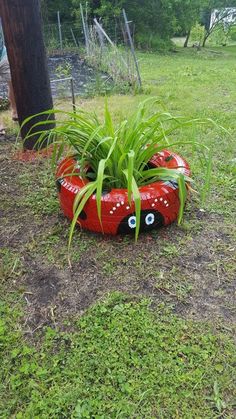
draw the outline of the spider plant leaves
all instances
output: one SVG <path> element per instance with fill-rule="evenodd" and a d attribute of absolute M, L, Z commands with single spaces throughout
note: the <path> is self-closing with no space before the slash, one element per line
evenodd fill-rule
<path fill-rule="evenodd" d="M 180 206 L 178 216 L 178 224 L 180 224 L 182 220 L 183 216 L 184 208 L 187 196 L 187 193 L 186 182 L 192 182 L 191 178 L 187 176 L 185 176 L 177 169 L 157 168 L 155 169 L 150 169 L 146 171 L 143 172 L 143 181 L 147 180 L 148 179 L 152 179 L 152 181 L 165 180 L 170 180 L 170 179 L 174 180 L 178 182 Z"/>
<path fill-rule="evenodd" d="M 75 227 L 78 222 L 78 220 L 79 216 L 88 200 L 93 194 L 97 187 L 97 183 L 96 181 L 88 183 L 84 188 L 81 189 L 79 193 L 76 197 L 76 199 L 77 207 L 74 202 L 74 210 L 75 210 L 73 218 L 71 224 L 69 233 L 68 248 L 69 250 L 71 245 L 71 244 Z"/>
<path fill-rule="evenodd" d="M 180 224 L 182 220 L 183 216 L 184 208 L 187 196 L 187 191 L 184 176 L 183 174 L 179 174 L 178 178 L 177 178 L 179 190 L 179 194 L 180 206 L 178 216 L 178 224 Z"/>
<path fill-rule="evenodd" d="M 128 192 L 128 199 L 129 203 L 131 203 L 132 185 L 133 179 L 134 179 L 133 175 L 134 169 L 134 158 L 135 154 L 133 150 L 131 150 L 128 154 L 128 171 L 126 172 L 127 174 L 128 188 L 127 186 Z"/>
<path fill-rule="evenodd" d="M 153 168 L 146 170 L 145 170 L 141 173 L 142 179 L 141 177 L 140 184 L 142 185 L 147 183 L 154 182 L 160 180 L 175 180 L 177 181 L 181 174 L 182 175 L 183 175 L 179 169 L 172 169 L 161 167 L 156 167 L 158 168 Z M 192 179 L 188 176 L 184 175 L 184 180 L 187 182 L 192 182 Z"/>
<path fill-rule="evenodd" d="M 103 183 L 105 179 L 104 173 L 106 161 L 105 159 L 101 159 L 99 163 L 97 174 L 96 185 L 97 183 L 96 194 L 97 212 L 101 227 L 103 230 L 102 226 L 101 215 L 101 201 L 102 195 Z"/>
<path fill-rule="evenodd" d="M 114 129 L 112 120 L 110 112 L 109 112 L 107 99 L 106 98 L 105 105 L 105 127 L 108 133 L 112 136 L 114 136 Z"/>
<path fill-rule="evenodd" d="M 135 204 L 136 228 L 135 226 L 135 241 L 137 241 L 139 233 L 140 228 L 141 210 L 141 198 L 138 186 L 134 177 L 133 175 L 131 181 L 130 190 L 129 187 L 129 177 L 130 175 L 128 170 L 125 170 L 123 171 L 126 177 L 128 184 L 128 197 L 131 193 Z M 131 197 L 130 200 L 131 202 Z"/>
<path fill-rule="evenodd" d="M 211 151 L 202 143 L 192 140 L 181 140 L 181 131 L 192 127 L 212 125 L 221 129 L 215 122 L 205 118 L 190 119 L 171 115 L 164 107 L 157 98 L 149 98 L 140 104 L 131 117 L 127 118 L 117 125 L 113 123 L 107 100 L 105 102 L 103 123 L 100 123 L 96 115 L 77 108 L 76 113 L 50 110 L 26 119 L 22 126 L 30 122 L 29 137 L 38 134 L 38 143 L 44 144 L 45 138 L 53 144 L 52 159 L 54 163 L 65 155 L 74 156 L 80 166 L 80 173 L 73 173 L 89 180 L 75 198 L 74 209 L 73 229 L 80 213 L 90 196 L 96 192 L 96 200 L 98 219 L 102 221 L 102 193 L 105 188 L 126 188 L 128 192 L 128 200 L 130 204 L 133 199 L 137 219 L 135 235 L 136 239 L 140 228 L 140 219 L 141 203 L 139 191 L 140 186 L 160 180 L 174 180 L 178 182 L 180 203 L 179 222 L 182 218 L 186 194 L 186 183 L 188 184 L 193 181 L 181 172 L 181 168 L 173 168 L 169 169 L 165 167 L 151 168 L 148 164 L 154 155 L 166 148 L 191 146 L 194 153 L 198 155 L 205 174 L 205 183 L 201 197 L 205 199 L 209 189 L 212 162 L 211 161 Z M 55 128 L 44 131 L 46 125 L 50 128 L 52 115 L 58 117 Z M 43 116 L 43 121 L 39 121 L 39 116 Z M 64 114 L 64 120 L 60 119 Z"/>

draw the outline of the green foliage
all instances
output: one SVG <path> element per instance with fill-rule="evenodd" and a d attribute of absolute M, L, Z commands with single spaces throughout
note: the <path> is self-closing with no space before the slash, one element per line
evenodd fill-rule
<path fill-rule="evenodd" d="M 74 333 L 58 332 L 49 328 L 43 333 L 41 345 L 36 348 L 24 340 L 17 324 L 19 313 L 2 304 L 0 326 L 1 376 L 0 386 L 1 392 L 0 410 L 3 418 L 60 417 L 84 418 L 99 417 L 138 417 L 175 417 L 177 411 L 180 418 L 199 417 L 215 417 L 219 414 L 232 412 L 234 395 L 233 381 L 235 357 L 235 346 L 228 338 L 213 334 L 207 327 L 196 323 L 179 319 L 160 308 L 155 313 L 149 310 L 149 301 L 134 302 L 118 293 L 110 296 L 90 309 L 74 326 Z"/>
<path fill-rule="evenodd" d="M 235 0 L 229 1 L 231 0 L 206 0 L 203 2 L 203 6 L 202 15 L 203 16 L 202 23 L 204 24 L 205 28 L 205 33 L 202 45 L 204 47 L 208 38 L 213 35 L 215 31 L 219 31 L 217 30 L 222 27 L 225 18 L 227 18 L 229 12 L 227 8 L 231 8 L 236 6 L 236 2 Z M 211 14 L 213 9 L 218 9 L 220 12 L 218 18 L 213 23 L 210 28 L 210 24 Z M 229 25 L 228 23 L 227 28 L 225 25 L 224 28 L 226 32 L 227 33 L 230 29 L 231 24 Z M 220 31 L 219 35 L 221 39 L 223 35 Z"/>
<path fill-rule="evenodd" d="M 72 0 L 67 0 L 66 2 L 63 0 L 42 0 L 41 3 L 42 13 L 44 22 L 49 23 L 47 22 L 52 22 L 56 23 L 57 21 L 57 11 L 61 12 L 60 13 L 60 17 L 63 22 L 66 21 L 71 21 L 72 10 Z"/>
<path fill-rule="evenodd" d="M 232 25 L 234 26 L 231 26 L 230 30 L 229 35 L 231 39 L 231 40 L 236 41 L 236 25 Z"/>
<path fill-rule="evenodd" d="M 219 24 L 214 31 L 210 35 L 208 40 L 209 44 L 214 45 L 220 45 L 224 46 L 227 45 L 228 40 L 229 36 L 229 30 L 226 29 L 223 24 Z"/>
<path fill-rule="evenodd" d="M 65 60 L 65 62 L 64 63 L 57 66 L 55 70 L 55 74 L 57 79 L 71 78 L 72 76 L 72 67 L 71 63 Z M 58 97 L 63 98 L 64 98 L 67 96 L 68 92 L 68 88 L 70 88 L 70 82 L 67 80 L 56 83 L 56 85 Z"/>
<path fill-rule="evenodd" d="M 199 22 L 200 18 L 200 14 L 204 5 L 205 5 L 205 0 L 174 0 L 173 3 L 174 10 L 174 14 L 176 21 L 176 34 L 183 35 L 189 34 L 192 28 Z"/>
<path fill-rule="evenodd" d="M 134 65 L 133 60 L 124 48 L 119 47 L 104 43 L 102 48 L 97 38 L 97 34 L 95 30 L 91 28 L 90 32 L 90 36 L 89 49 L 86 53 L 86 60 L 87 64 L 99 71 L 108 74 L 114 85 L 114 89 L 120 93 L 124 93 L 130 92 L 134 93 L 137 88 L 137 79 L 136 70 L 134 69 Z M 103 91 L 105 87 L 103 83 Z"/>
<path fill-rule="evenodd" d="M 39 131 L 40 137 L 38 141 L 44 144 L 45 134 L 54 145 L 53 161 L 60 159 L 63 154 L 72 155 L 77 159 L 80 166 L 80 177 L 89 178 L 90 182 L 83 187 L 77 195 L 74 202 L 74 217 L 72 222 L 69 243 L 71 243 L 73 233 L 77 220 L 87 201 L 96 192 L 96 196 L 98 216 L 101 222 L 101 195 L 103 190 L 114 188 L 124 188 L 128 190 L 129 201 L 133 200 L 135 204 L 136 219 L 137 219 L 135 235 L 136 241 L 139 233 L 141 198 L 138 187 L 160 180 L 177 180 L 179 187 L 180 208 L 179 215 L 179 223 L 181 222 L 186 198 L 186 190 L 185 181 L 191 182 L 190 178 L 184 177 L 178 169 L 169 169 L 161 167 L 149 169 L 148 164 L 153 155 L 167 147 L 171 147 L 185 144 L 181 139 L 169 141 L 169 136 L 173 135 L 178 129 L 191 126 L 195 124 L 206 124 L 210 122 L 206 119 L 198 120 L 190 120 L 180 117 L 175 117 L 166 111 L 158 110 L 159 100 L 151 98 L 140 104 L 136 112 L 129 118 L 114 126 L 107 104 L 105 108 L 105 119 L 102 125 L 96 116 L 81 110 L 77 113 L 63 113 L 68 119 L 57 122 L 57 127 L 47 133 Z M 209 148 L 190 139 L 187 144 L 192 144 L 195 151 L 200 148 L 203 154 L 202 163 L 207 170 L 208 178 L 206 184 L 207 189 L 209 184 L 209 166 L 210 162 L 209 155 Z M 56 111 L 49 111 L 44 113 L 50 115 Z M 40 122 L 33 127 L 40 129 Z M 31 136 L 29 131 L 27 138 Z"/>
<path fill-rule="evenodd" d="M 64 63 L 57 66 L 55 72 L 57 78 L 66 78 L 71 77 L 72 66 L 70 62 L 66 61 Z"/>
<path fill-rule="evenodd" d="M 193 42 L 198 44 L 201 45 L 203 41 L 204 37 L 205 30 L 204 26 L 203 26 L 198 23 L 196 23 L 194 27 L 191 30 L 190 40 Z"/>
<path fill-rule="evenodd" d="M 147 33 L 141 33 L 136 35 L 136 45 L 137 45 L 139 49 L 149 51 L 156 51 L 164 53 L 171 51 L 175 48 L 173 43 L 171 40 L 167 39 L 163 39 L 158 36 L 160 35 L 155 35 Z"/>

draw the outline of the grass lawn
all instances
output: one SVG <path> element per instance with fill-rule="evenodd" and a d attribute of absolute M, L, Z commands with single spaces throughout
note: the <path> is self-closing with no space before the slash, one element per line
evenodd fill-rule
<path fill-rule="evenodd" d="M 129 237 L 104 237 L 77 230 L 74 236 L 70 267 L 68 266 L 67 247 L 69 223 L 62 215 L 58 204 L 52 171 L 47 160 L 24 163 L 14 158 L 15 149 L 12 135 L 0 140 L 1 179 L 0 226 L 0 348 L 1 356 L 0 379 L 0 418 L 234 418 L 236 413 L 235 370 L 236 361 L 234 344 L 236 312 L 236 261 L 235 192 L 236 188 L 235 135 L 236 128 L 235 107 L 236 46 L 208 49 L 198 52 L 191 48 L 167 56 L 140 53 L 139 57 L 145 93 L 134 96 L 111 96 L 109 102 L 113 116 L 117 120 L 125 118 L 140 101 L 151 96 L 157 96 L 171 113 L 194 118 L 209 117 L 225 128 L 227 132 L 210 124 L 206 127 L 194 126 L 178 133 L 183 139 L 196 138 L 213 149 L 213 166 L 211 188 L 206 204 L 202 203 L 198 194 L 193 195 L 187 204 L 183 224 L 179 227 L 175 224 L 152 233 L 141 235 L 137 244 Z M 201 166 L 195 153 L 187 146 L 178 150 L 189 161 L 197 187 L 201 182 Z M 77 101 L 88 110 L 95 110 L 102 117 L 105 98 L 97 98 Z M 68 108 L 68 103 L 57 103 L 62 108 Z M 4 119 L 9 122 L 9 114 L 5 112 Z"/>

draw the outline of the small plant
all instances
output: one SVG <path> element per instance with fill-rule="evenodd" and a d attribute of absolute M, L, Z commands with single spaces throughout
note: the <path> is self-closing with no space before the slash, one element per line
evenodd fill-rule
<path fill-rule="evenodd" d="M 4 111 L 9 109 L 10 105 L 9 99 L 7 98 L 0 98 L 0 111 Z"/>
<path fill-rule="evenodd" d="M 105 121 L 101 124 L 96 115 L 79 110 L 76 114 L 68 112 L 64 113 L 66 120 L 57 122 L 57 127 L 46 133 L 39 131 L 39 143 L 44 141 L 47 134 L 49 143 L 53 142 L 53 162 L 56 163 L 63 155 L 72 156 L 77 161 L 80 168 L 79 176 L 89 180 L 76 196 L 73 207 L 74 217 L 71 226 L 69 244 L 71 242 L 74 229 L 79 216 L 90 197 L 96 194 L 97 212 L 101 225 L 101 202 L 103 191 L 118 188 L 127 188 L 129 203 L 134 202 L 136 220 L 135 237 L 137 241 L 140 228 L 141 202 L 139 187 L 161 180 L 178 182 L 180 205 L 178 223 L 182 220 L 187 193 L 186 182 L 190 183 L 191 179 L 176 169 L 161 167 L 154 168 L 148 164 L 152 157 L 166 148 L 190 144 L 194 147 L 194 151 L 201 149 L 201 161 L 206 170 L 204 195 L 209 184 L 211 161 L 209 148 L 194 141 L 169 140 L 169 136 L 179 129 L 191 126 L 196 123 L 205 124 L 209 120 L 191 120 L 181 117 L 175 117 L 163 110 L 157 110 L 158 100 L 154 99 L 148 99 L 139 105 L 138 110 L 129 118 L 114 127 L 107 103 L 105 107 Z M 45 114 L 60 113 L 60 111 L 49 111 Z M 41 123 L 37 123 L 34 127 L 40 127 Z M 34 134 L 28 133 L 28 138 Z M 74 174 L 74 168 L 70 170 Z M 72 176 L 71 172 L 66 176 Z"/>
<path fill-rule="evenodd" d="M 55 72 L 57 79 L 62 79 L 72 77 L 72 66 L 69 61 L 64 61 L 66 62 L 57 66 Z M 58 82 L 58 88 L 57 86 L 58 94 L 61 98 L 65 97 L 68 89 L 68 80 L 64 80 L 66 81 L 62 81 Z"/>

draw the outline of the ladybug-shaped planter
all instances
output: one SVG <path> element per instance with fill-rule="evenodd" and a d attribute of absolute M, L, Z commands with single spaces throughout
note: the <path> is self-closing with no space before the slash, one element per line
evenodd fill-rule
<path fill-rule="evenodd" d="M 134 201 L 129 205 L 128 198 L 128 193 L 126 189 L 113 189 L 103 194 L 101 202 L 101 214 L 102 228 L 98 217 L 97 210 L 96 196 L 92 195 L 87 202 L 77 221 L 82 228 L 96 232 L 114 235 L 122 233 L 130 233 L 135 231 L 136 224 L 135 209 Z M 180 206 L 178 184 L 174 181 L 158 181 L 139 188 L 141 199 L 141 210 L 140 231 L 148 231 L 155 228 L 172 223 L 178 216 Z M 73 219 L 73 203 L 76 195 L 89 180 L 83 179 L 79 176 L 79 169 L 78 162 L 72 158 L 65 158 L 59 165 L 57 171 L 57 183 L 59 192 L 60 204 L 64 214 L 68 218 Z M 190 176 L 190 168 L 186 161 L 176 154 L 165 150 L 154 155 L 150 161 L 151 167 L 164 167 L 178 170 L 186 176 Z M 72 173 L 77 173 L 71 176 L 65 176 Z"/>

